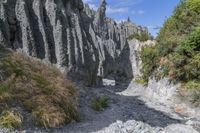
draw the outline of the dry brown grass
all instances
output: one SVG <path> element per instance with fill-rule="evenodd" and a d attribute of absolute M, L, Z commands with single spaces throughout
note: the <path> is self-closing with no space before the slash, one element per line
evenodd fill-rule
<path fill-rule="evenodd" d="M 9 105 L 13 101 L 17 101 L 23 104 L 25 108 L 32 112 L 36 116 L 37 120 L 36 124 L 47 128 L 51 128 L 56 127 L 62 124 L 70 122 L 79 120 L 79 116 L 76 110 L 76 104 L 78 95 L 76 90 L 74 86 L 69 82 L 71 81 L 66 80 L 62 73 L 54 67 L 45 65 L 39 60 L 32 59 L 28 57 L 21 54 L 12 53 L 10 56 L 5 58 L 0 61 L 0 71 L 3 77 L 6 77 L 4 81 L 0 81 L 0 103 L 5 103 Z"/>

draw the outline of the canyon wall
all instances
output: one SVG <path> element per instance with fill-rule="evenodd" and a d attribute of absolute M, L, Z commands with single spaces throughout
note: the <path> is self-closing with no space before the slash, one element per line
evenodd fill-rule
<path fill-rule="evenodd" d="M 136 33 L 148 32 L 146 28 L 133 24 L 130 20 L 118 24 L 114 20 L 107 18 L 105 13 L 106 9 L 106 1 L 102 0 L 99 9 L 96 11 L 92 10 L 80 0 L 0 0 L 0 44 L 18 51 L 20 51 L 26 54 L 43 60 L 48 63 L 54 64 L 69 75 L 77 79 L 86 81 L 90 85 L 99 83 L 102 78 L 106 77 L 130 79 L 134 76 L 135 68 L 131 64 L 135 64 L 130 60 L 136 56 L 134 47 L 141 44 L 137 41 L 129 43 L 128 38 L 131 34 Z"/>

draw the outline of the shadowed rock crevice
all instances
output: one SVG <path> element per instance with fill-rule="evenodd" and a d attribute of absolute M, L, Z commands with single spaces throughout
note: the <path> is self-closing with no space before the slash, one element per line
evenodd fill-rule
<path fill-rule="evenodd" d="M 56 56 L 55 53 L 55 43 L 52 31 L 53 31 L 53 28 L 50 22 L 50 19 L 47 14 L 45 7 L 43 7 L 43 16 L 44 14 L 43 20 L 45 25 L 44 29 L 46 34 L 46 37 L 48 45 L 49 53 L 50 51 L 49 59 L 51 63 L 56 64 L 57 62 Z"/>
<path fill-rule="evenodd" d="M 46 54 L 48 54 L 46 50 L 45 50 L 45 46 L 48 49 L 48 48 L 49 47 L 44 45 L 47 45 L 46 40 L 46 35 L 44 31 L 43 19 L 40 17 L 44 17 L 43 16 L 42 12 L 43 14 L 42 8 L 43 10 L 40 0 L 37 0 L 32 3 L 28 3 L 28 12 L 30 12 L 26 15 L 29 16 L 30 27 L 31 29 L 29 30 L 34 31 L 33 36 L 35 43 L 36 50 L 37 54 L 37 58 L 44 59 Z"/>

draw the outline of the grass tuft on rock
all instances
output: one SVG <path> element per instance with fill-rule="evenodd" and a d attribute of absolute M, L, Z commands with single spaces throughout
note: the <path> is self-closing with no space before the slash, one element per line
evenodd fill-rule
<path fill-rule="evenodd" d="M 0 116 L 0 127 L 5 128 L 13 129 L 17 129 L 21 127 L 22 125 L 22 120 L 23 120 L 22 116 L 18 113 L 11 111 L 4 111 Z"/>
<path fill-rule="evenodd" d="M 78 94 L 75 88 L 70 81 L 66 80 L 62 73 L 54 67 L 50 65 L 47 66 L 40 61 L 26 56 L 21 54 L 11 53 L 10 55 L 0 60 L 0 75 L 2 80 L 0 80 L 0 103 L 9 105 L 7 106 L 12 106 L 12 103 L 16 102 L 23 105 L 25 109 L 31 112 L 36 118 L 36 125 L 41 126 L 47 128 L 52 128 L 60 126 L 60 125 L 74 121 L 79 121 L 79 115 L 76 109 L 76 106 Z"/>
<path fill-rule="evenodd" d="M 134 80 L 135 83 L 145 86 L 149 85 L 148 84 L 148 83 L 144 78 L 143 76 L 139 76 L 135 78 L 137 79 Z"/>
<path fill-rule="evenodd" d="M 91 108 L 96 111 L 102 111 L 109 106 L 108 99 L 109 98 L 102 96 L 98 96 L 100 97 L 96 97 L 96 98 L 92 100 L 91 104 Z"/>

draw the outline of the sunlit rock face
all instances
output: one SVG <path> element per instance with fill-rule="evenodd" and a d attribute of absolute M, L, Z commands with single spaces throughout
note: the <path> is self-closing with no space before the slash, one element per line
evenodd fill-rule
<path fill-rule="evenodd" d="M 103 77 L 113 77 L 117 79 L 117 77 L 122 77 L 125 79 L 129 78 L 130 79 L 134 76 L 133 69 L 136 69 L 132 65 L 131 59 L 135 52 L 131 47 L 137 46 L 139 42 L 129 43 L 127 39 L 131 34 L 136 33 L 148 32 L 147 29 L 140 26 L 137 26 L 129 21 L 118 24 L 113 20 L 105 16 L 106 6 L 106 1 L 102 0 L 101 4 L 97 12 L 92 10 L 87 6 L 83 4 L 82 0 L 2 0 L 0 3 L 0 43 L 15 50 L 24 52 L 29 55 L 43 60 L 48 63 L 56 64 L 61 70 L 65 70 L 66 73 L 76 79 L 85 80 L 89 84 L 97 84 Z"/>

